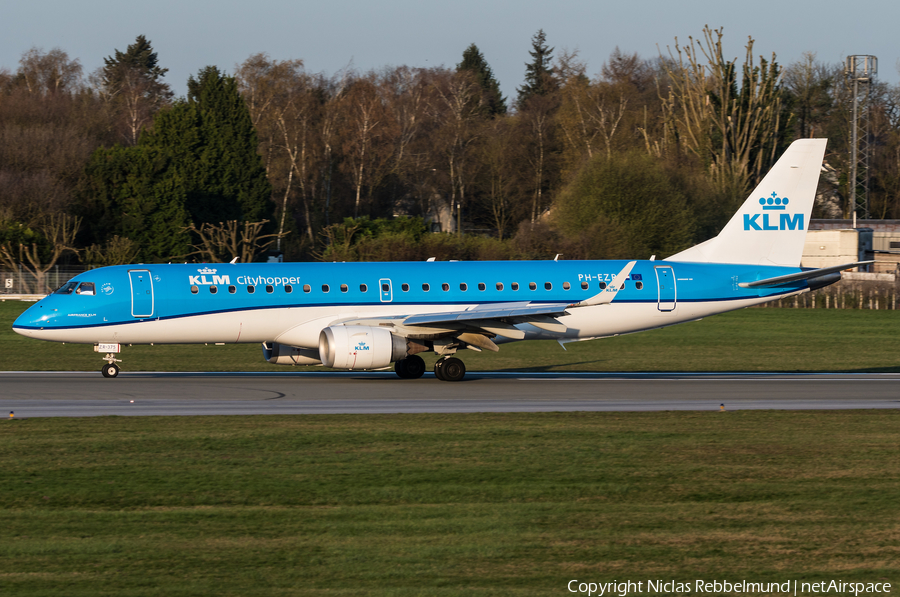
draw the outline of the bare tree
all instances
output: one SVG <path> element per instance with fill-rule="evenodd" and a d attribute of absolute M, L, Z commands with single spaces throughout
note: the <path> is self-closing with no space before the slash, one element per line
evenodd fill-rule
<path fill-rule="evenodd" d="M 74 91 L 81 84 L 82 68 L 78 59 L 70 60 L 67 53 L 56 47 L 45 54 L 41 48 L 34 47 L 23 54 L 17 74 L 24 82 L 28 90 L 33 94 L 42 95 Z"/>
<path fill-rule="evenodd" d="M 344 139 L 344 154 L 353 179 L 352 183 L 355 194 L 353 217 L 359 216 L 363 188 L 367 181 L 370 193 L 374 181 L 370 181 L 383 163 L 387 161 L 378 143 L 381 134 L 388 125 L 387 120 L 389 115 L 385 110 L 374 75 L 370 75 L 357 79 L 350 84 L 342 99 L 342 109 L 345 134 Z"/>
<path fill-rule="evenodd" d="M 199 239 L 199 243 L 194 245 L 195 251 L 188 255 L 198 255 L 206 262 L 219 262 L 230 261 L 236 258 L 245 263 L 250 263 L 259 255 L 268 249 L 278 238 L 282 237 L 287 233 L 260 234 L 269 220 L 264 220 L 256 222 L 239 222 L 235 220 L 221 222 L 217 225 L 204 222 L 198 229 L 193 223 L 183 230 L 191 230 Z"/>
<path fill-rule="evenodd" d="M 38 229 L 47 241 L 45 247 L 36 242 L 26 243 L 22 242 L 16 243 L 8 241 L 0 245 L 0 261 L 12 271 L 17 271 L 20 267 L 34 277 L 33 293 L 44 293 L 50 291 L 45 282 L 46 274 L 57 262 L 62 255 L 70 252 L 77 255 L 79 251 L 75 247 L 74 240 L 81 223 L 81 219 L 63 214 L 47 216 Z"/>
<path fill-rule="evenodd" d="M 674 53 L 670 50 L 667 66 L 670 86 L 668 94 L 662 98 L 666 122 L 670 125 L 668 133 L 683 150 L 698 156 L 702 161 L 710 163 L 710 173 L 718 187 L 736 196 L 743 195 L 751 183 L 755 183 L 774 160 L 783 129 L 780 83 L 780 69 L 773 54 L 770 62 L 761 57 L 758 67 L 754 62 L 752 37 L 747 41 L 744 65 L 738 70 L 737 59 L 725 61 L 722 46 L 723 30 L 704 27 L 702 40 L 689 39 L 689 44 L 683 47 L 676 41 Z"/>
<path fill-rule="evenodd" d="M 451 210 L 455 210 L 457 233 L 462 234 L 463 225 L 462 213 L 466 200 L 466 189 L 470 174 L 467 169 L 471 166 L 469 158 L 472 146 L 477 138 L 479 121 L 485 119 L 484 112 L 481 108 L 484 98 L 477 80 L 471 72 L 463 70 L 451 74 L 437 83 L 435 87 L 442 104 L 440 112 L 443 151 L 448 169 L 450 189 Z"/>

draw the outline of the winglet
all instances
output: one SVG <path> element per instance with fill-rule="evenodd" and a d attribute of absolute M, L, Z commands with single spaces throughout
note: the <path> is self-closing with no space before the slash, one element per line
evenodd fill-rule
<path fill-rule="evenodd" d="M 589 306 L 605 304 L 609 304 L 616 297 L 617 293 L 623 286 L 631 271 L 636 264 L 636 260 L 627 263 L 625 267 L 615 276 L 613 280 L 606 288 L 596 295 L 584 301 L 572 305 L 572 307 Z"/>

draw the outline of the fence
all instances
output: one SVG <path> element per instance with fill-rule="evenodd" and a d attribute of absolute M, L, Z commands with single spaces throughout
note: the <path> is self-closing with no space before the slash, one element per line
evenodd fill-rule
<path fill-rule="evenodd" d="M 845 274 L 842 280 L 832 285 L 819 290 L 781 299 L 760 305 L 761 308 L 810 308 L 845 309 L 897 310 L 900 299 L 897 282 L 893 280 L 893 276 L 887 276 L 883 279 L 860 279 L 852 274 Z"/>
<path fill-rule="evenodd" d="M 27 295 L 32 294 L 47 294 L 59 287 L 75 276 L 85 271 L 85 267 L 55 267 L 45 273 L 42 277 L 38 277 L 21 267 L 17 270 L 0 269 L 0 295 L 5 294 Z"/>

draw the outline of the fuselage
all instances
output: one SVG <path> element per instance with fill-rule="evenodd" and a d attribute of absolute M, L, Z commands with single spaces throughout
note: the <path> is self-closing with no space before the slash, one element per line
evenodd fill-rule
<path fill-rule="evenodd" d="M 316 348 L 321 330 L 340 321 L 397 317 L 445 311 L 461 311 L 485 305 L 511 303 L 578 303 L 602 292 L 627 261 L 601 261 L 411 262 L 240 264 L 157 264 L 104 267 L 80 274 L 67 285 L 33 305 L 16 320 L 13 330 L 28 337 L 59 342 L 139 344 L 160 343 L 228 343 L 277 342 L 292 346 Z M 526 323 L 517 325 L 527 339 L 577 340 L 610 336 L 656 328 L 757 304 L 808 289 L 806 281 L 770 288 L 743 288 L 742 283 L 798 272 L 801 268 L 732 264 L 638 261 L 612 303 L 573 309 L 558 319 L 567 329 L 556 333 Z"/>

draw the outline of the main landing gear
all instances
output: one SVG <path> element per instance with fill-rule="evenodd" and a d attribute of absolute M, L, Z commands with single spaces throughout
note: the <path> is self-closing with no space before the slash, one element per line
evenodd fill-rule
<path fill-rule="evenodd" d="M 466 371 L 464 363 L 460 359 L 453 357 L 447 358 L 445 357 L 438 360 L 434 366 L 434 372 L 436 377 L 443 381 L 459 381 L 463 379 Z M 426 369 L 425 361 L 417 355 L 412 355 L 395 363 L 395 371 L 398 376 L 404 379 L 416 379 L 422 377 Z"/>
<path fill-rule="evenodd" d="M 422 377 L 426 369 L 426 365 L 423 359 L 417 355 L 412 355 L 395 363 L 395 372 L 400 378 L 407 379 L 416 379 Z"/>
<path fill-rule="evenodd" d="M 464 363 L 460 359 L 453 357 L 448 358 L 440 358 L 435 364 L 434 369 L 434 373 L 437 378 L 443 381 L 460 381 L 464 378 L 466 371 Z"/>

